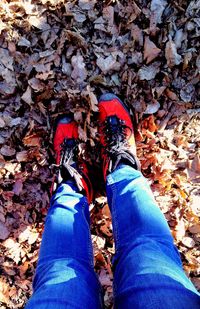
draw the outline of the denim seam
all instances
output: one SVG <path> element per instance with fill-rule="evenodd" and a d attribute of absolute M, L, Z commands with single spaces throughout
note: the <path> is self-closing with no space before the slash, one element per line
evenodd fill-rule
<path fill-rule="evenodd" d="M 116 218 L 117 218 L 116 213 L 116 207 L 115 209 L 117 194 L 117 189 L 115 184 L 113 184 L 112 183 L 111 188 L 113 192 L 113 196 L 111 204 L 112 204 L 112 214 L 113 228 L 113 232 L 115 236 L 116 244 L 116 245 L 120 245 L 119 244 L 119 235 L 118 222 Z M 118 250 L 117 251 L 117 246 L 116 247 L 116 254 Z"/>
<path fill-rule="evenodd" d="M 87 248 L 88 246 L 89 263 L 92 268 L 94 267 L 93 258 L 93 254 L 92 245 L 91 236 L 90 236 L 91 234 L 89 228 L 90 230 L 89 224 L 85 217 L 84 210 L 84 208 L 88 206 L 88 202 L 86 201 L 84 201 L 82 205 L 82 212 L 86 225 L 87 223 L 88 228 L 87 243 L 88 243 Z"/>

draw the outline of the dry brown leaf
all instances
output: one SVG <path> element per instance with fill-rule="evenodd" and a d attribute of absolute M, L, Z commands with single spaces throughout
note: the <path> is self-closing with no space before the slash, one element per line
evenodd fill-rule
<path fill-rule="evenodd" d="M 21 179 L 17 179 L 15 182 L 14 186 L 13 187 L 13 191 L 15 194 L 15 195 L 19 196 L 22 191 L 23 187 L 23 183 Z"/>
<path fill-rule="evenodd" d="M 98 110 L 98 101 L 95 94 L 93 93 L 95 92 L 92 92 L 90 87 L 88 84 L 87 89 L 87 91 L 89 96 L 90 102 L 89 100 L 91 109 L 93 112 L 97 112 Z"/>
<path fill-rule="evenodd" d="M 28 147 L 34 146 L 41 147 L 41 139 L 37 134 L 33 134 L 28 136 L 27 136 L 23 138 L 23 142 L 25 146 L 30 146 Z"/>
<path fill-rule="evenodd" d="M 81 83 L 86 79 L 87 75 L 87 69 L 86 71 L 84 60 L 82 56 L 78 54 L 77 55 L 72 57 L 71 61 L 73 69 L 71 76 L 79 85 Z"/>
<path fill-rule="evenodd" d="M 193 225 L 189 227 L 189 231 L 193 234 L 200 233 L 200 224 L 196 224 L 194 225 Z"/>
<path fill-rule="evenodd" d="M 95 4 L 97 1 L 98 0 L 89 0 L 91 1 L 85 0 L 79 0 L 78 3 L 79 7 L 84 10 L 88 11 L 93 9 Z"/>
<path fill-rule="evenodd" d="M 161 51 L 161 49 L 157 48 L 157 46 L 149 39 L 150 38 L 146 36 L 145 38 L 144 49 L 144 61 L 145 59 L 147 64 L 148 64 L 158 56 Z"/>
<path fill-rule="evenodd" d="M 167 4 L 167 1 L 163 0 L 153 0 L 151 1 L 151 5 L 150 10 L 151 10 L 150 23 L 150 32 L 154 33 L 156 29 L 157 24 L 161 23 L 162 21 L 161 17 L 162 17 L 163 12 Z"/>
<path fill-rule="evenodd" d="M 156 62 L 148 66 L 144 66 L 138 71 L 138 75 L 141 81 L 142 80 L 149 80 L 147 81 L 154 79 L 156 75 L 160 70 L 159 68 L 160 64 L 159 62 Z"/>
<path fill-rule="evenodd" d="M 167 66 L 168 64 L 169 68 L 171 68 L 176 65 L 178 65 L 182 62 L 182 58 L 177 52 L 176 46 L 174 42 L 173 42 L 171 37 L 169 37 L 169 40 L 166 45 L 165 52 L 165 56 L 167 60 Z"/>
<path fill-rule="evenodd" d="M 195 245 L 195 241 L 190 237 L 183 237 L 182 240 L 181 240 L 184 245 L 188 248 L 193 248 Z"/>
<path fill-rule="evenodd" d="M 30 86 L 28 86 L 26 90 L 22 96 L 21 99 L 29 105 L 33 104 L 34 103 L 32 99 L 32 91 Z"/>
<path fill-rule="evenodd" d="M 10 288 L 9 284 L 4 280 L 2 279 L 4 278 L 0 278 L 0 302 L 4 303 L 8 305 L 9 304 Z"/>
<path fill-rule="evenodd" d="M 167 88 L 165 91 L 166 95 L 173 101 L 178 101 L 178 97 L 175 92 L 174 92 Z"/>
<path fill-rule="evenodd" d="M 133 24 L 132 23 L 131 30 L 131 35 L 135 41 L 139 43 L 140 46 L 143 46 L 143 32 L 137 25 Z"/>
<path fill-rule="evenodd" d="M 16 157 L 17 161 L 22 162 L 26 162 L 28 159 L 28 153 L 25 149 L 24 151 L 18 152 L 16 155 Z"/>
<path fill-rule="evenodd" d="M 33 89 L 36 91 L 40 91 L 44 90 L 45 86 L 45 84 L 38 79 L 37 78 L 33 78 L 29 80 L 28 79 L 28 83 L 31 87 Z"/>
<path fill-rule="evenodd" d="M 101 70 L 102 72 L 106 74 L 109 71 L 113 70 L 115 68 L 116 64 L 116 59 L 111 55 L 106 58 L 100 57 L 97 59 L 97 65 Z"/>
<path fill-rule="evenodd" d="M 79 139 L 85 142 L 87 141 L 87 135 L 86 131 L 81 128 L 81 126 L 78 126 L 78 133 Z"/>
<path fill-rule="evenodd" d="M 152 103 L 147 105 L 146 110 L 145 109 L 144 114 L 152 114 L 156 113 L 159 109 L 160 107 L 160 103 L 156 101 Z"/>
<path fill-rule="evenodd" d="M 50 27 L 45 16 L 34 16 L 32 15 L 31 17 L 30 15 L 28 20 L 30 25 L 35 27 L 41 30 L 46 30 L 50 29 Z"/>
<path fill-rule="evenodd" d="M 3 240 L 7 239 L 10 233 L 6 225 L 0 221 L 0 239 Z"/>
<path fill-rule="evenodd" d="M 15 149 L 7 145 L 5 145 L 0 149 L 0 153 L 4 156 L 6 156 L 10 157 L 14 155 L 15 155 L 16 151 Z"/>

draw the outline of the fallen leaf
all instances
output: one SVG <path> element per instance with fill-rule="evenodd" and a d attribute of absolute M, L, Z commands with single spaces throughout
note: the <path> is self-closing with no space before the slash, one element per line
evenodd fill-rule
<path fill-rule="evenodd" d="M 189 231 L 193 234 L 200 233 L 200 224 L 196 224 L 194 225 L 193 225 L 189 227 Z"/>
<path fill-rule="evenodd" d="M 109 71 L 113 70 L 115 67 L 116 63 L 116 59 L 111 55 L 106 58 L 100 57 L 97 59 L 97 65 L 101 70 L 102 72 L 106 74 Z"/>
<path fill-rule="evenodd" d="M 90 87 L 88 84 L 87 89 L 87 91 L 89 96 L 91 109 L 93 112 L 97 112 L 98 110 L 98 101 L 95 94 L 93 93 L 95 92 L 92 92 Z"/>
<path fill-rule="evenodd" d="M 37 78 L 33 78 L 29 80 L 28 79 L 28 83 L 31 87 L 33 89 L 36 91 L 40 91 L 44 90 L 45 86 L 45 84 L 38 79 Z"/>
<path fill-rule="evenodd" d="M 176 46 L 174 42 L 172 40 L 170 36 L 169 39 L 169 40 L 166 45 L 165 52 L 165 56 L 167 60 L 167 64 L 169 68 L 171 68 L 176 65 L 178 65 L 182 62 L 182 58 L 177 52 Z"/>
<path fill-rule="evenodd" d="M 14 186 L 13 187 L 13 191 L 15 194 L 15 195 L 19 196 L 23 188 L 23 183 L 21 179 L 17 179 L 15 182 Z"/>
<path fill-rule="evenodd" d="M 34 103 L 32 99 L 32 91 L 30 86 L 28 86 L 26 90 L 22 96 L 21 99 L 29 105 L 33 104 Z"/>
<path fill-rule="evenodd" d="M 87 70 L 85 69 L 85 65 L 83 57 L 81 55 L 77 54 L 76 56 L 73 56 L 71 61 L 73 69 L 71 76 L 79 85 L 81 83 L 86 79 L 87 75 Z"/>
<path fill-rule="evenodd" d="M 38 16 L 38 15 L 36 16 L 30 16 L 28 20 L 30 25 L 35 27 L 41 30 L 46 30 L 50 29 L 50 27 L 48 23 L 47 24 L 47 20 L 46 17 L 42 16 Z"/>
<path fill-rule="evenodd" d="M 160 63 L 156 62 L 148 66 L 144 66 L 138 71 L 138 75 L 141 81 L 142 80 L 150 80 L 154 79 L 156 75 L 159 71 L 160 70 L 159 67 Z"/>
<path fill-rule="evenodd" d="M 163 12 L 167 4 L 167 1 L 163 0 L 152 0 L 151 2 L 150 11 L 151 9 L 150 24 L 150 31 L 154 33 L 154 32 L 156 29 L 157 24 L 161 23 L 162 21 L 161 17 L 162 17 Z"/>
<path fill-rule="evenodd" d="M 6 156 L 10 157 L 14 155 L 15 155 L 16 151 L 15 149 L 10 147 L 10 146 L 5 145 L 0 149 L 0 153 L 4 156 Z"/>
<path fill-rule="evenodd" d="M 88 11 L 93 9 L 96 2 L 96 0 L 89 0 L 91 1 L 85 0 L 79 0 L 78 3 L 79 7 L 83 10 L 87 10 Z"/>
<path fill-rule="evenodd" d="M 180 91 L 180 95 L 181 99 L 185 102 L 191 102 L 194 96 L 195 92 L 195 87 L 191 84 L 186 84 Z"/>
<path fill-rule="evenodd" d="M 33 135 L 29 135 L 23 138 L 23 142 L 25 146 L 30 146 L 28 147 L 34 146 L 41 147 L 41 138 L 36 134 L 31 134 Z"/>
<path fill-rule="evenodd" d="M 195 245 L 195 241 L 190 237 L 183 237 L 182 240 L 181 240 L 184 245 L 188 248 L 193 248 Z"/>
<path fill-rule="evenodd" d="M 145 37 L 144 50 L 144 59 L 145 59 L 147 64 L 148 64 L 158 56 L 161 51 L 149 38 L 150 37 Z"/>
<path fill-rule="evenodd" d="M 137 25 L 133 24 L 132 23 L 131 30 L 131 35 L 135 41 L 139 43 L 140 46 L 143 46 L 143 32 Z"/>
<path fill-rule="evenodd" d="M 7 239 L 10 233 L 8 229 L 5 224 L 0 221 L 0 239 L 3 240 Z"/>
<path fill-rule="evenodd" d="M 156 101 L 154 103 L 148 104 L 147 103 L 147 107 L 145 111 L 144 110 L 144 114 L 152 114 L 156 113 L 159 109 L 160 107 L 160 103 Z"/>
<path fill-rule="evenodd" d="M 28 153 L 25 149 L 24 151 L 18 152 L 16 155 L 16 157 L 17 161 L 22 162 L 26 162 L 28 159 Z"/>

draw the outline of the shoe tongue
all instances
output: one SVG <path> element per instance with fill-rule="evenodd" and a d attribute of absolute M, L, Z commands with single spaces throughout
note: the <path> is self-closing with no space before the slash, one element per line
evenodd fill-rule
<path fill-rule="evenodd" d="M 68 147 L 73 148 L 76 144 L 76 143 L 75 139 L 66 139 L 65 141 L 65 145 Z"/>
<path fill-rule="evenodd" d="M 107 120 L 109 125 L 113 126 L 112 127 L 112 128 L 117 129 L 120 123 L 120 121 L 118 117 L 116 116 L 109 116 Z"/>

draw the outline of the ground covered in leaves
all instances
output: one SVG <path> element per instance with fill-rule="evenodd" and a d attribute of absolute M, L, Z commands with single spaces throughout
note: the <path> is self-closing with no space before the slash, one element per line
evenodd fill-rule
<path fill-rule="evenodd" d="M 200 184 L 200 104 L 198 100 L 199 90 L 198 86 L 200 67 L 199 45 L 200 23 L 199 17 L 200 4 L 199 0 L 194 1 L 138 0 L 134 1 L 124 0 L 106 1 L 88 0 L 71 1 L 59 0 L 1 0 L 0 5 L 0 235 L 1 242 L 0 295 L 1 308 L 23 308 L 32 291 L 31 284 L 37 260 L 45 217 L 49 206 L 50 190 L 53 175 L 51 167 L 53 163 L 52 136 L 52 126 L 57 115 L 67 111 L 73 112 L 79 124 L 79 135 L 84 156 L 91 166 L 95 183 L 96 198 L 91 206 L 91 228 L 94 247 L 95 267 L 104 288 L 106 309 L 112 307 L 112 280 L 111 261 L 114 251 L 111 222 L 100 168 L 99 147 L 97 129 L 97 97 L 103 92 L 114 92 L 125 102 L 130 112 L 134 125 L 138 151 L 143 173 L 149 180 L 159 205 L 166 217 L 180 252 L 186 272 L 196 286 L 200 289 L 200 254 L 198 250 L 200 239 L 200 208 L 199 204 Z"/>

